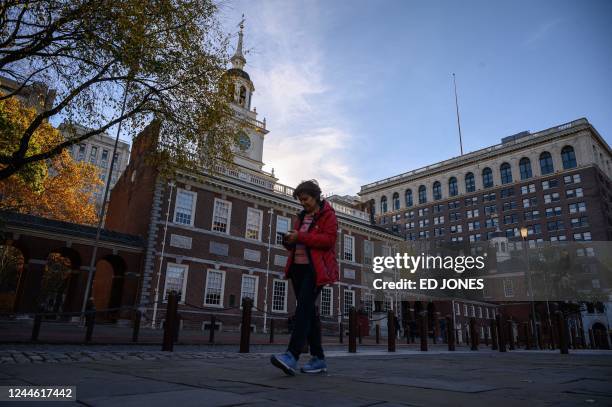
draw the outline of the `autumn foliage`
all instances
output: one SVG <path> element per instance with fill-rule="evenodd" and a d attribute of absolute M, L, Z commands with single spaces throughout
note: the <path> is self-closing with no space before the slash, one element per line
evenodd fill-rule
<path fill-rule="evenodd" d="M 48 160 L 28 164 L 9 177 L 0 181 L 0 210 L 10 210 L 65 221 L 84 224 L 93 224 L 97 222 L 97 215 L 94 202 L 93 193 L 102 184 L 96 167 L 88 163 L 76 162 L 68 151 L 64 151 Z M 10 154 L 18 149 L 21 135 L 36 116 L 36 110 L 25 107 L 15 97 L 0 100 L 0 154 Z M 62 134 L 46 121 L 34 133 L 26 155 L 31 155 L 46 151 L 63 140 Z M 4 165 L 0 164 L 0 170 Z"/>

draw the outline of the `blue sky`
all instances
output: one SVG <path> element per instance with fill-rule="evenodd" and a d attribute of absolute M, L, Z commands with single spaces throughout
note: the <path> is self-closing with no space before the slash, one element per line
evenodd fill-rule
<path fill-rule="evenodd" d="M 538 131 L 585 116 L 611 145 L 612 137 L 612 1 L 606 1 L 270 1 L 250 1 L 223 2 L 222 18 L 227 30 L 235 32 L 242 13 L 246 16 L 245 45 L 248 50 L 246 70 L 250 74 L 256 89 L 253 101 L 261 118 L 266 117 L 269 131 L 264 148 L 265 170 L 273 168 L 283 184 L 294 185 L 303 179 L 318 178 L 325 193 L 355 194 L 361 185 L 459 155 L 459 148 L 451 73 L 456 73 L 465 153 L 499 143 L 501 138 L 525 130 Z"/>

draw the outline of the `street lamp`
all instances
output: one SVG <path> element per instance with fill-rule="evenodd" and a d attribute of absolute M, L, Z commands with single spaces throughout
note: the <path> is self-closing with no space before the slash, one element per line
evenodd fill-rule
<path fill-rule="evenodd" d="M 528 286 L 529 296 L 531 297 L 531 301 L 533 320 L 532 328 L 536 341 L 536 347 L 540 346 L 539 345 L 539 339 L 537 329 L 534 295 L 532 285 L 531 273 L 530 268 L 530 261 L 528 252 L 527 247 L 527 241 L 528 231 L 527 227 L 521 227 L 520 234 L 523 240 L 523 245 L 526 259 L 528 282 Z"/>

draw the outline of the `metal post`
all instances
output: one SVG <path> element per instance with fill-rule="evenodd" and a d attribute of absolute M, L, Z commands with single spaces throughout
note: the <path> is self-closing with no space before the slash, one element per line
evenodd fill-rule
<path fill-rule="evenodd" d="M 172 352 L 174 343 L 174 326 L 176 322 L 177 311 L 178 305 L 178 297 L 174 291 L 172 291 L 168 294 L 164 327 L 164 331 L 162 347 L 162 351 L 167 351 Z"/>
<path fill-rule="evenodd" d="M 38 314 L 36 314 L 34 318 L 34 322 L 31 337 L 31 341 L 36 342 L 34 341 L 38 341 L 39 334 L 41 326 L 42 320 L 42 316 Z"/>
<path fill-rule="evenodd" d="M 497 350 L 498 348 L 498 339 L 497 328 L 497 324 L 495 319 L 490 320 L 491 339 L 492 343 L 491 348 L 493 350 Z"/>
<path fill-rule="evenodd" d="M 270 330 L 269 335 L 270 335 L 269 339 L 269 343 L 274 343 L 274 331 L 275 321 L 276 320 L 272 319 L 270 321 Z"/>
<path fill-rule="evenodd" d="M 249 353 L 250 338 L 251 322 L 251 312 L 253 303 L 251 298 L 245 296 L 242 301 L 243 313 L 242 312 L 241 335 L 239 353 Z"/>
<path fill-rule="evenodd" d="M 356 339 L 355 335 L 356 327 L 356 312 L 355 307 L 350 307 L 349 316 L 349 334 L 348 353 L 356 353 Z"/>
<path fill-rule="evenodd" d="M 499 352 L 506 352 L 505 335 L 505 331 L 504 329 L 502 315 L 497 313 L 496 317 L 497 327 L 499 346 Z"/>
<path fill-rule="evenodd" d="M 476 325 L 476 319 L 472 317 L 471 319 L 470 317 L 470 328 L 471 346 L 471 350 L 473 351 L 477 351 L 478 349 L 478 337 Z"/>
<path fill-rule="evenodd" d="M 94 278 L 97 257 L 97 253 L 101 234 L 101 231 L 105 215 L 107 198 L 110 190 L 110 185 L 115 162 L 115 157 L 119 140 L 120 131 L 122 126 L 123 120 L 119 120 L 118 124 L 109 171 L 104 190 L 104 194 L 101 207 L 100 209 L 95 241 L 88 271 L 88 276 L 80 315 L 85 316 L 86 309 L 90 294 Z M 123 117 L 126 108 L 129 84 L 129 78 L 124 91 L 121 113 L 119 117 Z M 131 70 L 128 74 L 128 78 L 135 74 Z"/>
<path fill-rule="evenodd" d="M 215 341 L 215 334 L 216 322 L 216 318 L 214 314 L 212 316 L 211 314 L 211 319 L 209 333 L 209 343 L 213 344 Z"/>
<path fill-rule="evenodd" d="M 138 342 L 139 332 L 141 321 L 142 314 L 140 310 L 135 310 L 133 322 L 132 342 L 136 343 Z"/>
<path fill-rule="evenodd" d="M 428 351 L 428 337 L 427 311 L 422 311 L 419 316 L 420 320 L 419 319 L 420 333 L 420 350 L 423 351 Z"/>
<path fill-rule="evenodd" d="M 451 351 L 455 351 L 455 337 L 454 330 L 455 332 L 453 318 L 451 318 L 450 315 L 446 316 L 447 330 L 447 334 L 448 350 Z M 454 308 L 453 311 L 454 313 Z"/>
<path fill-rule="evenodd" d="M 270 263 L 271 248 L 272 228 L 272 222 L 274 211 L 271 207 L 268 212 L 270 220 L 269 221 L 269 232 L 267 250 L 266 276 L 265 282 L 264 293 L 264 313 L 263 328 L 263 332 L 266 333 L 267 326 L 268 298 L 269 273 Z M 271 337 L 273 340 L 273 333 Z"/>
<path fill-rule="evenodd" d="M 376 324 L 375 328 L 376 340 L 376 344 L 379 344 L 380 342 L 380 325 L 378 324 Z"/>
<path fill-rule="evenodd" d="M 87 343 L 91 342 L 95 321 L 95 317 L 96 317 L 94 304 L 91 298 L 87 301 L 86 310 L 86 331 L 85 342 Z"/>
<path fill-rule="evenodd" d="M 392 310 L 389 310 L 387 316 L 388 338 L 388 352 L 395 352 L 396 350 L 396 342 L 395 323 L 395 319 L 394 314 Z"/>
<path fill-rule="evenodd" d="M 160 282 L 162 270 L 166 239 L 170 210 L 172 195 L 174 186 L 176 185 L 174 181 L 172 181 L 167 184 L 170 186 L 170 193 L 169 193 L 164 231 L 162 243 L 161 254 L 159 260 L 159 266 L 157 274 L 155 293 L 153 307 L 153 312 L 151 326 L 152 328 L 156 328 L 156 322 L 159 299 Z"/>
<path fill-rule="evenodd" d="M 557 327 L 558 333 L 560 353 L 563 354 L 567 354 L 569 353 L 567 340 L 566 323 L 564 315 L 561 311 L 557 311 L 556 314 Z"/>

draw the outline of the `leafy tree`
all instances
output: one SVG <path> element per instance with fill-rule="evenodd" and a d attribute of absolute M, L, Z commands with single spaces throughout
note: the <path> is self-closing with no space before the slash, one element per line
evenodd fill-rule
<path fill-rule="evenodd" d="M 219 158 L 230 162 L 237 134 L 229 119 L 231 110 L 221 89 L 227 88 L 223 81 L 227 58 L 227 38 L 220 28 L 217 4 L 212 0 L 6 0 L 0 2 L 0 74 L 20 83 L 15 91 L 0 97 L 5 100 L 34 83 L 51 83 L 57 93 L 52 106 L 39 106 L 39 112 L 17 136 L 17 143 L 0 152 L 0 179 L 6 179 L 27 166 L 60 154 L 63 149 L 105 131 L 125 119 L 124 126 L 132 136 L 154 118 L 161 121 L 160 138 L 167 151 L 155 158 L 162 160 L 171 159 L 180 165 L 188 166 L 203 165 L 212 169 Z M 35 145 L 34 134 L 47 120 L 59 115 L 69 123 L 80 124 L 92 130 L 40 148 Z"/>
<path fill-rule="evenodd" d="M 77 223 L 94 224 L 97 219 L 93 194 L 102 184 L 96 167 L 89 163 L 75 162 L 72 157 L 65 149 L 48 160 L 32 162 L 22 167 L 19 171 L 0 181 L 0 210 L 9 210 Z M 34 108 L 26 108 L 15 98 L 0 100 L 0 155 L 12 148 L 22 131 L 27 128 L 36 115 Z M 48 122 L 44 122 L 34 131 L 30 144 L 29 154 L 36 154 L 62 142 L 63 138 L 59 131 L 51 126 Z"/>

